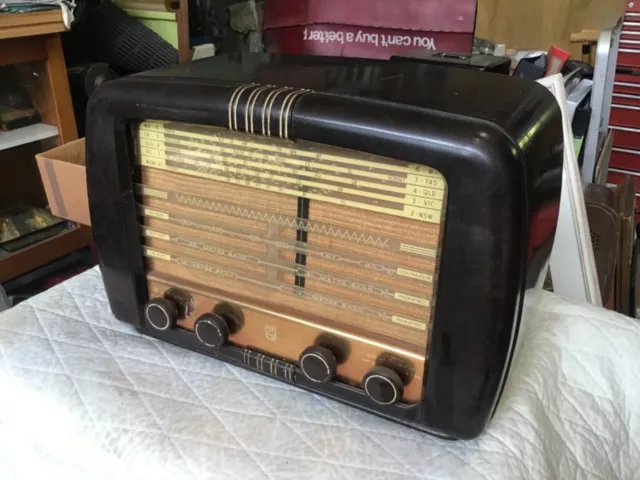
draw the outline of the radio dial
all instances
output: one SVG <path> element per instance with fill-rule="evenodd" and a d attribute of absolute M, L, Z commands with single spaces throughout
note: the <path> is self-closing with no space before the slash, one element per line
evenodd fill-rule
<path fill-rule="evenodd" d="M 166 331 L 174 327 L 178 318 L 178 310 L 176 304 L 165 298 L 158 297 L 150 300 L 145 307 L 145 317 L 149 325 L 154 329 L 158 331 Z"/>
<path fill-rule="evenodd" d="M 307 378 L 312 381 L 318 383 L 325 383 L 331 381 L 336 374 L 337 366 L 336 358 L 333 352 L 327 348 L 319 346 L 311 346 L 304 350 L 301 355 L 299 361 L 300 367 Z"/>
<path fill-rule="evenodd" d="M 389 368 L 381 366 L 376 366 L 367 372 L 363 380 L 363 388 L 370 399 L 381 405 L 392 405 L 401 400 L 404 390 L 403 382 L 397 372 Z"/>
<path fill-rule="evenodd" d="M 230 334 L 230 330 L 226 319 L 222 316 L 215 313 L 205 313 L 198 318 L 194 325 L 194 331 L 199 341 L 210 348 L 217 349 L 221 348 L 228 340 Z"/>

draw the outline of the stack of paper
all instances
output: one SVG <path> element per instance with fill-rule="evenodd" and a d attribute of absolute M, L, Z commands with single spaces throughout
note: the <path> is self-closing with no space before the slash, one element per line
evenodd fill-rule
<path fill-rule="evenodd" d="M 73 17 L 73 10 L 75 7 L 75 0 L 0 0 L 0 13 L 23 13 L 55 8 L 60 8 L 62 11 L 63 20 L 67 28 L 70 28 Z"/>

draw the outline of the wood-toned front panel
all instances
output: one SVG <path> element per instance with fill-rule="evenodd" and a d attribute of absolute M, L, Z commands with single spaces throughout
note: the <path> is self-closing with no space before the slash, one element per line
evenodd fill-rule
<path fill-rule="evenodd" d="M 256 309 L 241 304 L 244 320 L 242 328 L 230 336 L 230 342 L 238 347 L 254 349 L 288 362 L 296 364 L 304 349 L 315 344 L 320 338 L 326 342 L 334 342 L 335 348 L 344 345 L 344 358 L 337 368 L 338 379 L 356 386 L 360 386 L 362 379 L 369 369 L 382 359 L 394 361 L 395 368 L 401 369 L 402 376 L 409 379 L 404 391 L 403 400 L 408 403 L 418 402 L 421 396 L 424 368 L 424 356 L 372 341 L 368 338 L 348 335 L 341 331 L 329 329 L 325 326 L 306 322 L 302 323 L 274 312 Z M 213 311 L 216 305 L 223 301 L 230 301 L 237 305 L 236 299 L 218 298 L 208 292 L 197 290 L 186 285 L 181 285 L 179 279 L 156 274 L 150 274 L 148 284 L 150 295 L 156 297 L 162 296 L 169 288 L 181 288 L 192 296 L 192 306 L 189 315 L 179 321 L 180 327 L 191 331 L 196 319 L 202 314 Z"/>
<path fill-rule="evenodd" d="M 428 337 L 414 334 L 414 330 L 393 322 L 393 317 L 372 308 L 359 308 L 336 299 L 333 304 L 326 304 L 333 299 L 304 291 L 301 296 L 278 291 L 275 286 L 265 283 L 261 285 L 241 279 L 228 276 L 227 272 L 219 270 L 201 271 L 189 260 L 172 257 L 171 260 L 150 257 L 147 261 L 149 274 L 157 273 L 167 275 L 177 279 L 187 279 L 205 287 L 215 288 L 223 291 L 242 296 L 247 302 L 264 303 L 267 307 L 275 310 L 292 309 L 298 312 L 301 318 L 322 315 L 317 321 L 329 325 L 342 328 L 347 332 L 357 335 L 368 335 L 381 341 L 386 341 L 415 352 L 425 353 Z"/>
<path fill-rule="evenodd" d="M 182 192 L 176 199 L 176 203 L 203 210 L 209 209 L 209 204 L 215 202 L 231 203 L 239 207 L 257 207 L 261 209 L 286 215 L 296 216 L 297 208 L 297 202 L 295 198 L 275 193 L 264 192 L 253 188 L 211 181 L 206 179 L 182 175 L 168 175 L 164 172 L 150 168 L 141 168 L 141 183 L 162 190 L 177 192 Z M 202 197 L 211 203 L 197 202 L 196 197 Z M 224 209 L 219 213 L 225 213 Z"/>
<path fill-rule="evenodd" d="M 364 339 L 370 338 L 423 356 L 427 355 L 430 324 L 435 306 L 438 260 L 446 200 L 446 182 L 439 173 L 427 167 L 309 142 L 295 142 L 233 132 L 226 129 L 155 121 L 142 123 L 139 129 L 136 185 L 148 273 L 196 283 L 203 292 L 220 291 L 243 298 L 246 304 L 259 305 L 277 315 L 285 310 L 304 323 L 313 317 L 315 324 Z M 295 360 L 290 351 L 279 355 Z M 260 347 L 273 354 L 268 343 Z M 297 354 L 305 347 L 296 345 Z"/>

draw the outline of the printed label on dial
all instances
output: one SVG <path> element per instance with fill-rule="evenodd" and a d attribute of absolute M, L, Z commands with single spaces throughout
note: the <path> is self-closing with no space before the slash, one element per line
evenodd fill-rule
<path fill-rule="evenodd" d="M 142 123 L 139 133 L 140 164 L 149 167 L 305 198 L 433 223 L 440 223 L 446 200 L 446 183 L 442 175 L 433 168 L 355 152 L 351 155 L 332 153 L 344 150 L 328 146 L 284 140 L 263 139 L 259 137 L 239 137 L 238 133 L 219 128 L 146 121 Z"/>

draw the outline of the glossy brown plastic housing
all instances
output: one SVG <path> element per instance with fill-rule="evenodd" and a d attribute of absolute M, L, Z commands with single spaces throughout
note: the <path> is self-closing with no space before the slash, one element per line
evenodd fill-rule
<path fill-rule="evenodd" d="M 472 438 L 484 431 L 502 391 L 517 336 L 524 291 L 535 284 L 548 257 L 555 232 L 561 188 L 563 149 L 561 114 L 554 97 L 542 86 L 522 79 L 467 70 L 409 63 L 350 59 L 253 54 L 217 57 L 116 80 L 100 87 L 92 97 L 87 111 L 87 179 L 94 236 L 111 308 L 116 317 L 156 337 L 145 325 L 142 308 L 149 299 L 133 187 L 134 156 L 131 124 L 140 120 L 151 119 L 221 126 L 229 125 L 228 106 L 234 90 L 249 84 L 286 86 L 308 91 L 294 102 L 287 117 L 291 138 L 337 146 L 433 167 L 445 176 L 448 194 L 437 299 L 422 401 L 417 405 L 374 406 L 360 390 L 334 382 L 315 384 L 296 374 L 289 380 L 302 387 L 421 430 L 451 438 Z M 203 351 L 190 333 L 178 328 L 158 337 L 196 351 Z M 230 346 L 210 355 L 242 366 L 242 351 Z M 277 109 L 266 121 L 277 131 Z M 247 113 L 241 105 L 239 115 Z"/>

